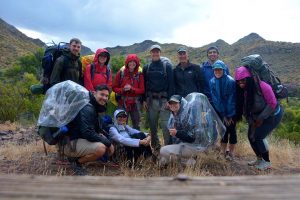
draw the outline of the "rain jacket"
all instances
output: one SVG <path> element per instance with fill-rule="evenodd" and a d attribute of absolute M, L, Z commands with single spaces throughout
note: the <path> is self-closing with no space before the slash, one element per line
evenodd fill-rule
<path fill-rule="evenodd" d="M 68 80 L 70 80 L 81 85 L 83 85 L 82 75 L 81 70 L 82 65 L 81 67 L 80 55 L 76 56 L 72 54 L 69 50 L 63 52 L 63 55 L 56 59 L 55 63 L 53 67 L 53 70 L 51 74 L 50 81 L 51 86 L 52 86 L 58 83 Z"/>
<path fill-rule="evenodd" d="M 134 137 L 134 135 L 138 135 L 142 133 L 138 130 L 134 129 L 127 125 L 119 125 L 117 121 L 117 117 L 116 116 L 121 112 L 123 112 L 123 110 L 116 110 L 114 113 L 114 126 L 112 126 L 109 130 L 109 138 L 118 143 L 122 144 L 126 146 L 135 147 L 139 147 L 139 145 L 140 139 L 136 139 L 132 137 Z M 145 136 L 146 138 L 146 133 Z"/>
<path fill-rule="evenodd" d="M 84 75 L 84 85 L 86 89 L 90 91 L 94 91 L 97 85 L 104 84 L 107 85 L 110 89 L 112 86 L 112 74 L 110 70 L 109 75 L 109 77 L 107 77 L 108 64 L 110 59 L 110 55 L 108 51 L 105 49 L 101 49 L 101 48 L 97 50 L 95 55 L 94 57 L 94 61 L 93 63 L 95 67 L 94 77 L 92 79 L 91 68 L 91 64 L 87 66 Z M 100 66 L 98 61 L 99 55 L 100 53 L 104 53 L 103 52 L 107 53 L 107 62 L 106 60 L 105 66 Z"/>
<path fill-rule="evenodd" d="M 236 90 L 235 85 L 236 87 L 235 81 L 231 76 L 227 75 L 224 74 L 221 78 L 217 79 L 219 78 L 213 77 L 210 81 L 210 91 L 212 99 L 212 103 L 217 112 L 220 114 L 220 117 L 229 117 L 229 118 L 234 116 L 236 112 Z"/>
<path fill-rule="evenodd" d="M 212 101 L 210 91 L 209 84 L 210 80 L 214 77 L 214 73 L 212 69 L 212 65 L 210 61 L 205 61 L 207 62 L 203 62 L 201 66 L 202 73 L 204 74 L 205 83 L 204 86 L 204 93 L 208 98 L 210 102 Z M 229 69 L 226 65 L 225 73 L 226 71 L 226 75 L 227 75 L 231 74 L 229 73 Z"/>
<path fill-rule="evenodd" d="M 136 54 L 131 54 L 127 56 L 125 63 L 125 67 L 122 67 L 117 73 L 112 87 L 113 91 L 119 95 L 121 95 L 121 100 L 118 102 L 120 106 L 126 108 L 133 104 L 136 104 L 137 100 L 137 98 L 144 94 L 145 90 L 144 85 L 144 78 L 143 74 L 139 71 L 140 61 Z M 128 66 L 129 61 L 135 61 L 136 63 L 136 67 L 133 72 L 134 73 L 130 73 Z M 132 86 L 131 90 L 129 91 L 124 91 L 124 87 L 127 83 L 128 84 Z"/>

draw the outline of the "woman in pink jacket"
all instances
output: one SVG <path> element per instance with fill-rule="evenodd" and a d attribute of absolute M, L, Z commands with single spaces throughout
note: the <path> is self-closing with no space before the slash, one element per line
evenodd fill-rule
<path fill-rule="evenodd" d="M 248 163 L 248 165 L 253 166 L 260 170 L 265 170 L 271 168 L 271 163 L 269 157 L 269 153 L 268 144 L 266 138 L 277 126 L 280 122 L 282 118 L 283 114 L 283 109 L 278 102 L 270 85 L 263 81 L 260 81 L 256 84 L 249 70 L 243 66 L 237 68 L 235 74 L 235 79 L 237 83 L 236 91 L 237 93 L 237 107 L 236 112 L 238 120 L 241 120 L 243 114 L 248 122 L 248 138 L 251 146 L 253 150 L 257 157 L 257 159 Z"/>

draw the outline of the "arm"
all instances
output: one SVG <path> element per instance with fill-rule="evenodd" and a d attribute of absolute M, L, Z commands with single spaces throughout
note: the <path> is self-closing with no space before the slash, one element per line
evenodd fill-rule
<path fill-rule="evenodd" d="M 227 99 L 226 110 L 226 117 L 229 117 L 230 118 L 234 116 L 236 112 L 235 109 L 236 111 L 236 86 L 235 88 L 236 84 L 235 81 L 230 79 L 229 82 L 230 80 L 228 87 L 225 89 L 229 90 L 229 94 Z"/>
<path fill-rule="evenodd" d="M 93 91 L 95 90 L 92 83 L 91 76 L 91 72 L 90 74 L 91 70 L 91 65 L 88 65 L 86 68 L 85 72 L 84 73 L 84 87 L 89 91 Z"/>
<path fill-rule="evenodd" d="M 144 94 L 142 96 L 142 100 L 145 101 L 146 101 L 146 97 L 147 85 L 146 83 L 147 79 L 147 74 L 146 76 L 147 71 L 147 67 L 149 67 L 149 65 L 147 64 L 143 67 L 143 71 L 142 74 L 143 72 L 144 84 Z"/>
<path fill-rule="evenodd" d="M 194 67 L 196 67 L 197 79 L 197 88 L 199 93 L 204 93 L 205 83 L 205 79 L 203 71 L 201 67 L 197 65 Z"/>
<path fill-rule="evenodd" d="M 168 87 L 167 94 L 168 92 L 168 98 L 167 96 L 168 100 L 174 93 L 174 82 L 173 71 L 172 66 L 168 63 L 166 67 L 168 68 L 166 69 L 167 73 Z"/>
<path fill-rule="evenodd" d="M 139 143 L 140 141 L 139 139 L 127 138 L 118 133 L 117 129 L 115 127 L 111 127 L 109 131 L 109 134 L 112 139 L 116 142 L 122 144 L 126 146 L 135 147 L 139 147 Z"/>
<path fill-rule="evenodd" d="M 257 118 L 257 119 L 261 120 L 266 119 L 273 113 L 277 105 L 277 101 L 273 91 L 270 85 L 262 81 L 261 80 L 260 85 L 261 91 L 265 101 L 266 101 L 267 106 L 264 109 L 259 115 Z"/>
<path fill-rule="evenodd" d="M 61 82 L 61 74 L 63 70 L 64 64 L 64 59 L 62 56 L 58 58 L 55 62 L 52 73 L 51 72 L 50 82 L 51 86 L 55 85 L 57 83 Z"/>
<path fill-rule="evenodd" d="M 112 89 L 112 71 L 110 68 L 110 73 L 107 86 L 108 86 L 111 92 Z"/>
<path fill-rule="evenodd" d="M 122 94 L 123 92 L 123 88 L 121 86 L 122 84 L 122 82 L 120 86 L 119 84 L 120 80 L 120 70 L 119 70 L 116 75 L 115 78 L 112 88 L 114 92 L 118 94 Z"/>
<path fill-rule="evenodd" d="M 96 132 L 94 124 L 96 119 L 93 118 L 94 112 L 94 110 L 92 106 L 88 104 L 88 105 L 83 108 L 79 113 L 78 123 L 80 124 L 79 126 L 80 138 L 85 139 L 91 142 L 100 142 L 104 144 L 105 146 L 109 147 L 111 146 L 111 142 L 104 136 Z"/>

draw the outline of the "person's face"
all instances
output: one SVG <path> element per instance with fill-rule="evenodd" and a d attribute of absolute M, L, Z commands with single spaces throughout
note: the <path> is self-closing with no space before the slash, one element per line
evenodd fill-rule
<path fill-rule="evenodd" d="M 213 49 L 212 49 L 208 51 L 207 55 L 209 60 L 213 63 L 218 59 L 218 54 L 217 50 Z"/>
<path fill-rule="evenodd" d="M 99 91 L 94 91 L 93 93 L 96 100 L 98 104 L 103 106 L 107 103 L 109 96 L 109 91 L 107 90 L 103 90 Z"/>
<path fill-rule="evenodd" d="M 76 56 L 80 54 L 81 48 L 81 44 L 80 43 L 76 43 L 74 40 L 70 45 L 70 51 L 73 55 L 77 55 Z"/>
<path fill-rule="evenodd" d="M 170 103 L 169 101 L 169 107 L 172 112 L 177 113 L 179 111 L 180 107 L 180 103 L 175 102 L 171 101 Z"/>
<path fill-rule="evenodd" d="M 126 125 L 127 121 L 127 115 L 125 114 L 120 114 L 117 118 L 118 124 L 122 125 Z"/>
<path fill-rule="evenodd" d="M 215 77 L 219 79 L 220 78 L 222 77 L 224 73 L 223 69 L 214 69 L 214 73 Z"/>
<path fill-rule="evenodd" d="M 98 58 L 98 61 L 100 65 L 104 65 L 106 63 L 107 59 L 107 55 L 105 54 L 100 54 Z"/>
<path fill-rule="evenodd" d="M 150 52 L 152 60 L 152 61 L 156 61 L 160 60 L 160 55 L 161 53 L 159 49 L 154 49 Z"/>
<path fill-rule="evenodd" d="M 240 88 L 244 89 L 246 86 L 246 78 L 242 79 L 237 81 L 237 82 Z"/>
<path fill-rule="evenodd" d="M 188 53 L 186 52 L 178 52 L 178 59 L 180 63 L 188 63 L 188 58 L 189 60 L 188 56 Z"/>
<path fill-rule="evenodd" d="M 132 72 L 133 72 L 136 66 L 136 62 L 134 61 L 130 61 L 128 64 L 129 71 Z"/>

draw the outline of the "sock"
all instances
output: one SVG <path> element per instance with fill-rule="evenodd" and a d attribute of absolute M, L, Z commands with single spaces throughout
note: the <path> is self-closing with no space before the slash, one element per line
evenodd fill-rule
<path fill-rule="evenodd" d="M 269 152 L 268 151 L 264 153 L 262 153 L 262 157 L 265 161 L 270 162 L 269 156 Z"/>

